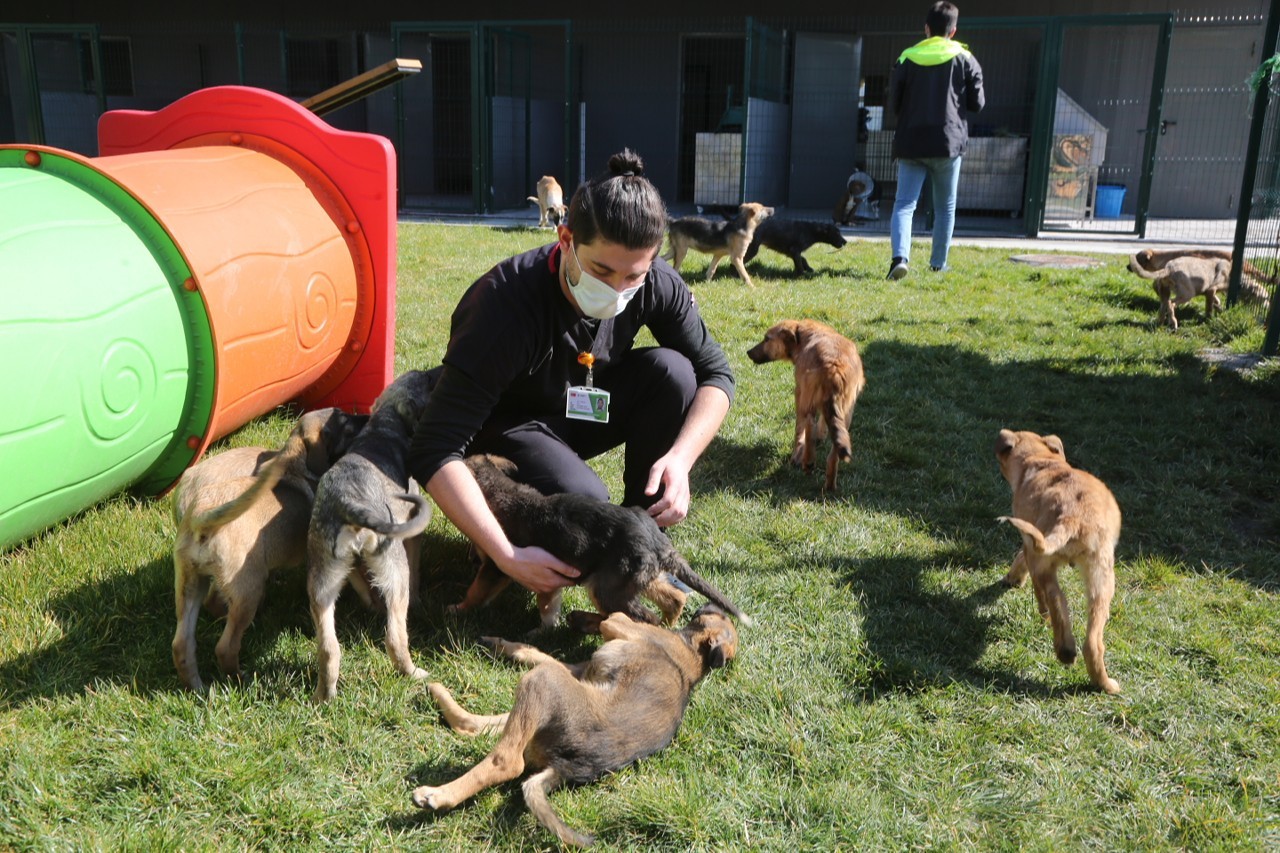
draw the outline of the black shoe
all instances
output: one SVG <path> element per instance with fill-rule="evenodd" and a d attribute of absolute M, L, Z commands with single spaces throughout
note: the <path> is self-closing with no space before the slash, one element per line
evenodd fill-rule
<path fill-rule="evenodd" d="M 886 277 L 887 280 L 899 280 L 905 277 L 909 272 L 907 259 L 900 257 L 893 257 L 890 269 Z"/>

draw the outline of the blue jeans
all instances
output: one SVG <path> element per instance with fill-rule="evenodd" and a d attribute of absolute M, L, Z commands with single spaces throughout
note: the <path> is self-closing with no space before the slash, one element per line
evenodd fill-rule
<path fill-rule="evenodd" d="M 926 177 L 931 179 L 934 216 L 932 239 L 931 266 L 942 268 L 946 265 L 954 226 L 958 180 L 962 157 L 950 158 L 898 159 L 896 196 L 891 220 L 891 244 L 893 257 L 910 258 L 912 220 Z"/>

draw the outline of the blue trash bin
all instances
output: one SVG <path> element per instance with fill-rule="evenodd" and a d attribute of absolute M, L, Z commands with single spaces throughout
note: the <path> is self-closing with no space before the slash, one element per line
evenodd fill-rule
<path fill-rule="evenodd" d="M 1096 218 L 1119 218 L 1127 188 L 1123 185 L 1109 184 L 1098 184 L 1096 191 L 1096 203 L 1095 214 Z"/>

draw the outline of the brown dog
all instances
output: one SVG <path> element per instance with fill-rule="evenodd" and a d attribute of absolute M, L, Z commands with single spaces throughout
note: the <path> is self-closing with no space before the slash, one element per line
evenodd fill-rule
<path fill-rule="evenodd" d="M 196 660 L 195 629 L 200 602 L 211 594 L 221 597 L 215 609 L 226 608 L 226 625 L 215 650 L 219 669 L 226 675 L 239 675 L 239 653 L 243 636 L 263 598 L 267 576 L 274 569 L 304 563 L 307 526 L 317 480 L 350 443 L 366 418 L 342 413 L 336 409 L 322 409 L 304 414 L 278 453 L 259 448 L 238 448 L 206 459 L 184 472 L 174 493 L 173 504 L 177 533 L 174 549 L 176 628 L 172 646 L 174 663 L 183 685 L 195 691 L 204 691 Z"/>
<path fill-rule="evenodd" d="M 674 624 L 685 606 L 686 594 L 668 580 L 669 573 L 748 625 L 749 618 L 691 567 L 643 507 L 624 507 L 584 495 L 568 493 L 544 495 L 529 485 L 516 482 L 509 476 L 517 470 L 514 463 L 502 457 L 481 454 L 465 460 L 494 515 L 515 546 L 539 546 L 580 571 L 577 581 L 586 588 L 599 613 L 571 612 L 570 621 L 577 629 L 590 633 L 597 631 L 602 616 L 615 612 L 626 612 L 633 620 L 657 623 L 655 615 L 638 601 L 641 595 L 658 605 L 666 625 Z M 482 554 L 480 567 L 462 602 L 450 609 L 459 613 L 487 604 L 510 583 L 510 578 Z M 560 614 L 562 590 L 537 595 L 543 630 L 554 626 Z"/>
<path fill-rule="evenodd" d="M 1078 655 L 1067 601 L 1057 581 L 1058 568 L 1068 564 L 1076 566 L 1083 578 L 1089 614 L 1083 653 L 1092 683 L 1109 693 L 1118 693 L 1121 685 L 1108 676 L 1104 661 L 1104 632 L 1114 591 L 1114 550 L 1120 534 L 1121 512 L 1112 494 L 1101 480 L 1068 464 L 1060 438 L 1001 429 L 994 447 L 1001 471 L 1013 490 L 1012 515 L 999 518 L 1018 527 L 1024 542 L 1003 582 L 1009 586 L 1021 586 L 1030 575 L 1041 615 L 1051 621 L 1057 655 L 1062 664 L 1071 665 Z"/>
<path fill-rule="evenodd" d="M 1168 323 L 1175 331 L 1178 327 L 1176 308 L 1201 295 L 1205 297 L 1205 312 L 1206 320 L 1222 307 L 1218 294 L 1228 288 L 1233 253 L 1223 250 L 1170 250 L 1159 252 L 1147 249 L 1131 255 L 1128 266 L 1131 271 L 1153 281 L 1153 287 L 1160 301 L 1157 324 Z M 1269 295 L 1260 282 L 1276 283 L 1246 260 L 1242 273 L 1240 295 L 1244 300 L 1261 306 L 1264 313 L 1269 307 Z"/>
<path fill-rule="evenodd" d="M 446 688 L 435 682 L 428 688 L 452 729 L 468 736 L 500 730 L 502 734 L 490 754 L 462 776 L 440 787 L 420 786 L 411 795 L 418 808 L 449 810 L 484 789 L 519 777 L 527 770 L 538 771 L 522 784 L 525 801 L 537 820 L 564 844 L 585 847 L 595 840 L 568 827 L 551 808 L 547 795 L 563 783 L 585 784 L 665 748 L 674 738 L 693 688 L 711 669 L 725 666 L 736 654 L 739 636 L 728 616 L 708 604 L 679 632 L 633 621 L 624 614 L 615 612 L 600 624 L 605 642 L 588 661 L 568 666 L 533 647 L 494 638 L 484 638 L 496 651 L 534 669 L 521 677 L 510 713 L 488 716 L 473 715 L 460 707 Z"/>
<path fill-rule="evenodd" d="M 673 220 L 668 227 L 669 250 L 665 256 L 678 272 L 690 247 L 713 256 L 705 277 L 707 281 L 711 280 L 721 260 L 727 256 L 743 282 L 750 287 L 753 283 L 745 268 L 744 257 L 750 246 L 756 227 L 774 212 L 773 208 L 749 201 L 740 206 L 738 213 L 731 221 L 715 222 L 696 216 L 683 217 Z"/>
<path fill-rule="evenodd" d="M 528 201 L 537 203 L 539 210 L 539 227 L 554 227 L 559 225 L 564 218 L 566 211 L 566 207 L 563 201 L 563 190 L 557 180 L 551 176 L 543 176 L 538 181 L 536 187 L 537 196 L 528 196 Z"/>
<path fill-rule="evenodd" d="M 816 459 L 816 440 L 828 432 L 832 440 L 832 448 L 827 460 L 824 491 L 831 492 L 836 488 L 838 462 L 851 459 L 851 443 L 848 428 L 857 396 L 865 386 L 863 367 L 855 344 L 825 324 L 812 320 L 783 320 L 768 330 L 763 340 L 748 351 L 747 355 L 756 365 L 784 359 L 794 362 L 796 417 L 795 440 L 791 461 L 809 472 Z"/>

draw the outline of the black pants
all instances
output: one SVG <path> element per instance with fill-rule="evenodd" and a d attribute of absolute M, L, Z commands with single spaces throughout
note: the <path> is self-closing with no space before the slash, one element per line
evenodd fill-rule
<path fill-rule="evenodd" d="M 473 440 L 467 453 L 492 453 L 509 458 L 519 467 L 517 479 L 546 494 L 572 492 L 609 500 L 608 488 L 584 461 L 620 445 L 625 445 L 623 505 L 649 506 L 661 497 L 661 485 L 656 495 L 646 496 L 644 490 L 652 464 L 670 449 L 682 426 L 698 386 L 691 363 L 675 350 L 654 347 L 633 350 L 594 384 L 610 392 L 610 423 L 604 424 L 570 419 L 561 414 L 533 419 L 519 416 L 492 416 Z"/>

